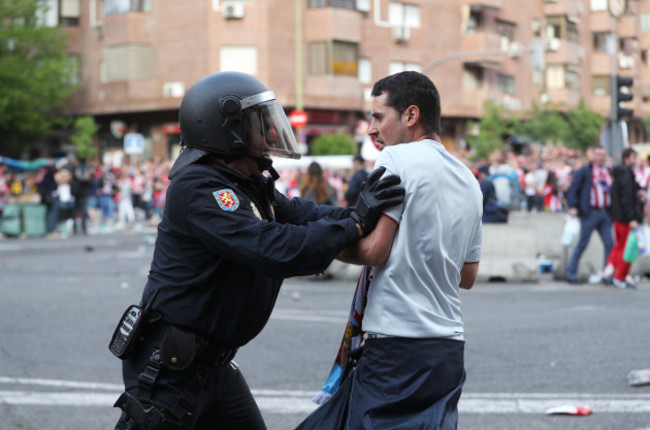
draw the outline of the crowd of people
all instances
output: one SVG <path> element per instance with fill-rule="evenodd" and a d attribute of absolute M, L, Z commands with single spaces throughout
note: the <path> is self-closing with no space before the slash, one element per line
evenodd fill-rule
<path fill-rule="evenodd" d="M 155 225 L 159 222 L 165 202 L 165 192 L 169 183 L 168 177 L 171 161 L 156 158 L 132 165 L 118 167 L 77 160 L 50 160 L 49 164 L 37 170 L 23 171 L 13 169 L 0 161 L 0 212 L 4 205 L 15 203 L 43 204 L 47 207 L 46 224 L 47 235 L 54 236 L 76 233 L 99 233 L 128 228 L 141 221 Z M 493 152 L 488 159 L 473 161 L 465 150 L 451 150 L 452 154 L 471 169 L 482 186 L 484 197 L 484 222 L 507 222 L 508 212 L 513 211 L 512 202 L 507 209 L 499 202 L 491 180 L 506 173 L 516 180 L 515 210 L 556 213 L 569 211 L 567 193 L 573 177 L 572 173 L 587 164 L 592 157 L 593 148 L 585 152 L 558 146 L 529 151 L 525 154 L 499 150 Z M 321 204 L 330 204 L 347 207 L 353 204 L 361 183 L 373 166 L 373 162 L 355 155 L 350 168 L 329 169 L 313 161 L 307 168 L 280 171 L 280 178 L 276 183 L 277 188 L 290 198 L 304 197 Z M 650 164 L 645 157 L 639 156 L 633 168 L 635 178 L 640 187 L 647 191 L 650 186 Z M 613 163 L 608 158 L 607 165 L 613 169 Z"/>
<path fill-rule="evenodd" d="M 171 163 L 166 160 L 151 159 L 135 165 L 111 166 L 89 161 L 63 158 L 48 160 L 47 164 L 35 170 L 25 170 L 10 167 L 5 163 L 0 163 L 0 211 L 9 204 L 41 204 L 45 206 L 45 233 L 50 237 L 72 234 L 89 234 L 107 232 L 130 228 L 138 221 L 150 223 L 154 225 L 160 220 L 165 204 L 165 194 L 169 181 L 167 177 Z"/>

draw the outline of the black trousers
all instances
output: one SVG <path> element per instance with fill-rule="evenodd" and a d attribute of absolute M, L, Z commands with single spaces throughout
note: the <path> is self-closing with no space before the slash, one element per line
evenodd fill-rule
<path fill-rule="evenodd" d="M 317 409 L 298 426 L 297 430 L 317 429 L 322 430 L 351 430 L 370 429 L 393 430 L 452 430 L 457 428 L 458 415 L 457 408 L 465 378 L 464 363 L 464 342 L 440 338 L 414 339 L 391 337 L 367 339 L 362 356 L 356 367 L 333 396 Z"/>
<path fill-rule="evenodd" d="M 265 430 L 265 425 L 258 407 L 246 382 L 236 363 L 232 362 L 223 366 L 210 367 L 206 381 L 198 393 L 197 400 L 189 415 L 186 415 L 182 423 L 182 430 L 203 430 L 236 429 Z M 194 365 L 184 370 L 173 370 L 163 366 L 155 382 L 151 396 L 151 404 L 166 410 L 173 408 L 179 397 L 187 387 L 195 372 Z M 138 377 L 144 369 L 156 344 L 158 336 L 153 336 L 144 343 L 138 346 L 131 356 L 123 361 L 123 375 L 126 391 L 137 398 L 138 394 Z"/>

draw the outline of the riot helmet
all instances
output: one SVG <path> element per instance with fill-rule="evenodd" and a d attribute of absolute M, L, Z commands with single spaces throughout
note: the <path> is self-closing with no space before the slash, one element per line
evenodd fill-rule
<path fill-rule="evenodd" d="M 289 158 L 301 158 L 296 140 L 284 110 L 272 91 L 270 91 L 255 77 L 239 72 L 220 72 L 206 76 L 195 83 L 188 91 L 182 101 L 179 113 L 179 121 L 183 148 L 168 175 L 170 179 L 182 168 L 209 154 L 214 154 L 228 161 L 243 157 L 250 157 L 256 160 L 260 166 L 271 167 L 269 154 Z"/>

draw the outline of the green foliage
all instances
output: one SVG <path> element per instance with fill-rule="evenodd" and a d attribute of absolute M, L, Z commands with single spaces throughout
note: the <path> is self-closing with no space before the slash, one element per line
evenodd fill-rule
<path fill-rule="evenodd" d="M 486 158 L 494 151 L 502 148 L 505 135 L 517 134 L 521 131 L 522 125 L 520 119 L 516 116 L 506 114 L 505 109 L 489 99 L 485 101 L 483 108 L 483 116 L 480 121 L 479 126 L 480 130 L 477 136 L 467 136 L 466 139 L 475 151 L 475 158 L 482 159 Z"/>
<path fill-rule="evenodd" d="M 646 133 L 646 141 L 650 141 L 650 115 L 648 115 L 643 118 L 642 119 L 642 123 Z"/>
<path fill-rule="evenodd" d="M 0 146 L 6 155 L 18 155 L 25 144 L 31 143 L 47 133 L 57 121 L 53 110 L 65 105 L 74 86 L 68 83 L 73 65 L 66 53 L 65 35 L 58 28 L 46 27 L 39 22 L 38 16 L 43 16 L 47 6 L 38 0 L 0 0 Z"/>
<path fill-rule="evenodd" d="M 93 158 L 96 152 L 96 148 L 94 146 L 93 137 L 99 128 L 91 115 L 77 118 L 74 122 L 75 133 L 71 138 L 72 143 L 77 147 L 77 158 L 87 160 Z"/>
<path fill-rule="evenodd" d="M 320 135 L 313 140 L 310 145 L 310 155 L 343 155 L 354 154 L 356 151 L 356 144 L 353 138 L 345 133 L 328 133 Z"/>
<path fill-rule="evenodd" d="M 527 112 L 530 118 L 523 126 L 524 134 L 532 140 L 543 144 L 550 141 L 556 143 L 564 140 L 568 132 L 568 126 L 566 120 L 559 112 L 550 110 L 544 107 L 534 103 L 531 111 Z"/>
<path fill-rule="evenodd" d="M 600 114 L 586 106 L 585 102 L 581 99 L 578 107 L 568 110 L 566 114 L 567 127 L 568 127 L 564 141 L 567 147 L 576 149 L 585 150 L 592 146 L 599 146 L 601 129 L 606 120 Z"/>

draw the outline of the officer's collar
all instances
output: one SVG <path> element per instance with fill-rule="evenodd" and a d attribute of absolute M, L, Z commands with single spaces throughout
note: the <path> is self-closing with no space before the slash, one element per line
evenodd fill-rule
<path fill-rule="evenodd" d="M 227 179 L 235 181 L 237 184 L 245 186 L 261 186 L 264 182 L 264 177 L 261 173 L 254 177 L 246 177 L 225 165 L 209 157 L 205 157 L 205 162 L 215 169 L 221 174 L 227 178 Z"/>

